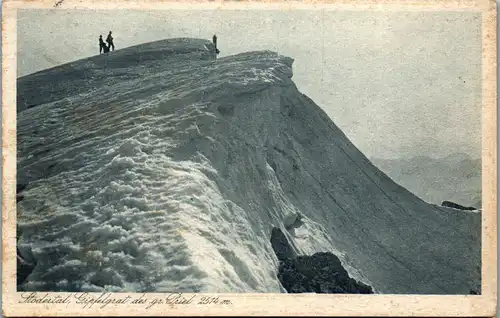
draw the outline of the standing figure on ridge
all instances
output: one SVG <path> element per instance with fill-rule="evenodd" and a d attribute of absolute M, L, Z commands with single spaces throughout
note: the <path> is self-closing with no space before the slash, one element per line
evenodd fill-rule
<path fill-rule="evenodd" d="M 113 52 L 115 48 L 115 47 L 113 42 L 112 31 L 110 31 L 107 37 L 106 42 L 108 43 L 108 47 L 111 51 L 111 47 Z"/>
<path fill-rule="evenodd" d="M 219 54 L 220 52 L 217 47 L 217 38 L 216 34 L 214 34 L 212 39 L 213 41 L 213 43 L 215 47 L 216 54 Z"/>
<path fill-rule="evenodd" d="M 99 48 L 100 46 L 99 52 L 100 54 L 105 53 L 107 53 L 109 50 L 102 37 L 102 35 L 100 35 L 99 38 Z"/>

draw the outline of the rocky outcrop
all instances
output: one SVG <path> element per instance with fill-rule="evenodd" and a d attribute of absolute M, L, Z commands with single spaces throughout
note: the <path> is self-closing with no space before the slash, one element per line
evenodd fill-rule
<path fill-rule="evenodd" d="M 324 252 L 316 253 L 311 256 L 300 256 L 296 257 L 283 232 L 277 228 L 273 228 L 271 236 L 271 244 L 280 262 L 278 273 L 278 278 L 281 283 L 288 293 L 305 293 L 309 292 L 320 293 L 342 293 L 365 294 L 373 294 L 373 289 L 367 285 L 357 281 L 350 277 L 348 273 L 342 265 L 338 257 L 329 252 Z"/>
<path fill-rule="evenodd" d="M 285 235 L 281 230 L 277 228 L 273 228 L 271 234 L 271 241 L 272 247 L 276 255 L 279 260 L 283 260 L 297 257 L 296 254 L 292 248 L 289 244 Z"/>
<path fill-rule="evenodd" d="M 478 210 L 474 207 L 466 207 L 450 201 L 443 201 L 441 205 L 444 207 L 455 208 L 455 209 L 466 210 Z"/>
<path fill-rule="evenodd" d="M 301 293 L 305 292 L 326 293 L 341 293 L 364 294 L 373 294 L 373 289 L 367 285 L 350 278 L 347 272 L 341 264 L 339 259 L 333 253 L 316 253 L 311 256 L 300 256 L 293 259 L 289 258 L 280 263 L 278 277 L 284 288 L 290 293 Z"/>

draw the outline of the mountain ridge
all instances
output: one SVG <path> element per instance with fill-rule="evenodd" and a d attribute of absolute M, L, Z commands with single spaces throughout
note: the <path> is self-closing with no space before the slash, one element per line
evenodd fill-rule
<path fill-rule="evenodd" d="M 372 164 L 349 140 L 318 105 L 299 91 L 291 79 L 293 59 L 269 51 L 248 53 L 211 60 L 204 41 L 187 42 L 195 48 L 186 51 L 184 41 L 169 40 L 179 51 L 156 55 L 145 71 L 137 62 L 141 54 L 132 54 L 128 65 L 125 58 L 109 74 L 119 75 L 119 79 L 104 88 L 105 75 L 73 92 L 82 80 L 78 78 L 53 87 L 48 98 L 44 89 L 28 85 L 30 78 L 24 78 L 17 93 L 26 96 L 17 103 L 37 106 L 18 110 L 18 183 L 25 185 L 18 207 L 20 248 L 31 248 L 38 265 L 22 286 L 23 290 L 138 291 L 283 292 L 277 276 L 279 261 L 271 247 L 270 236 L 273 228 L 281 229 L 299 256 L 329 251 L 339 258 L 350 276 L 382 293 L 467 293 L 480 282 L 480 216 L 429 205 L 395 183 Z M 287 219 L 294 214 L 302 215 L 301 226 L 287 230 Z M 80 65 L 84 75 L 101 73 L 99 64 Z M 113 60 L 113 54 L 103 57 Z"/>

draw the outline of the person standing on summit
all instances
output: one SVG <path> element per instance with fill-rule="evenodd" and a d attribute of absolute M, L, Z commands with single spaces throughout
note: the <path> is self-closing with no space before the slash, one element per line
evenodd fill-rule
<path fill-rule="evenodd" d="M 106 39 L 107 44 L 108 42 L 108 47 L 111 51 L 111 47 L 113 52 L 115 48 L 113 41 L 112 32 L 112 31 L 110 31 Z"/>
<path fill-rule="evenodd" d="M 217 37 L 215 33 L 213 36 L 213 43 L 215 47 L 215 50 L 216 54 L 219 54 L 220 52 L 217 47 Z"/>
<path fill-rule="evenodd" d="M 105 53 L 107 53 L 109 50 L 102 37 L 102 35 L 100 35 L 99 38 L 99 44 L 100 50 L 100 54 Z"/>

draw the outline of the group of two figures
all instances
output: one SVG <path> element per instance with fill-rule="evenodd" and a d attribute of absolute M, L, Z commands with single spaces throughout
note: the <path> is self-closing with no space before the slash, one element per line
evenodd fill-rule
<path fill-rule="evenodd" d="M 113 42 L 112 31 L 110 31 L 106 39 L 106 44 L 103 40 L 102 35 L 99 36 L 99 42 L 100 50 L 100 54 L 104 53 L 108 53 L 110 50 L 114 51 L 115 47 Z"/>

